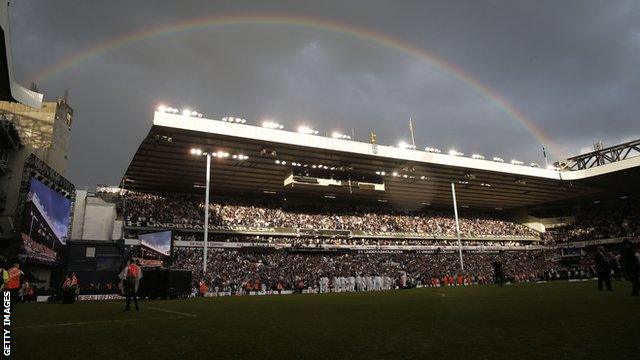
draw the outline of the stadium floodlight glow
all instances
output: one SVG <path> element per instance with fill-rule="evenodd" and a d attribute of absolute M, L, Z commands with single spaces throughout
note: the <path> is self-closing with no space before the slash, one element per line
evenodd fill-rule
<path fill-rule="evenodd" d="M 275 160 L 275 164 L 279 164 L 278 165 L 281 163 L 280 160 Z"/>
<path fill-rule="evenodd" d="M 196 111 L 193 111 L 189 109 L 183 109 L 182 114 L 183 116 L 196 117 L 203 117 L 203 114 L 200 113 Z M 174 110 L 176 111 L 170 111 L 176 113 L 179 111 L 176 109 L 166 108 L 167 111 L 169 111 L 169 109 Z"/>
<path fill-rule="evenodd" d="M 531 163 L 530 166 L 535 168 L 539 168 L 540 167 L 539 164 L 535 163 Z"/>
<path fill-rule="evenodd" d="M 298 128 L 298 132 L 303 134 L 316 135 L 319 133 L 318 130 L 313 129 L 306 126 L 301 126 Z"/>
<path fill-rule="evenodd" d="M 523 162 L 518 160 L 513 159 L 510 163 L 514 165 L 522 165 L 525 163 Z"/>
<path fill-rule="evenodd" d="M 504 161 L 505 160 L 499 157 L 493 157 L 493 161 L 496 162 L 498 162 L 503 163 Z"/>
<path fill-rule="evenodd" d="M 239 160 L 241 161 L 249 159 L 248 158 L 248 156 L 241 154 L 235 154 L 231 157 L 234 159 Z"/>
<path fill-rule="evenodd" d="M 397 146 L 398 148 L 405 149 L 411 149 L 415 150 L 415 146 L 407 143 L 408 142 L 402 141 L 400 141 Z"/>
<path fill-rule="evenodd" d="M 172 113 L 176 114 L 179 113 L 179 110 L 175 108 L 164 105 L 160 105 L 157 107 L 157 111 L 159 112 Z"/>
<path fill-rule="evenodd" d="M 426 146 L 425 151 L 433 153 L 441 153 L 441 150 L 437 148 L 431 147 L 427 147 Z"/>
<path fill-rule="evenodd" d="M 273 121 L 267 120 L 262 123 L 262 127 L 266 128 L 275 129 L 279 129 L 279 130 L 284 128 L 284 126 L 278 123 Z"/>
<path fill-rule="evenodd" d="M 351 136 L 344 134 L 343 134 L 339 132 L 333 132 L 332 135 L 333 138 L 336 139 L 351 140 Z"/>
<path fill-rule="evenodd" d="M 210 183 L 210 178 L 211 160 L 212 154 L 208 152 L 203 152 L 201 149 L 193 148 L 190 151 L 193 156 L 199 156 L 206 155 L 206 171 L 205 192 L 204 215 L 204 224 L 209 224 L 209 205 Z M 209 226 L 204 226 L 203 251 L 203 273 L 206 274 L 207 272 L 207 260 L 208 238 L 208 230 Z"/>
<path fill-rule="evenodd" d="M 231 116 L 226 116 L 228 117 L 223 117 L 221 120 L 224 122 L 237 123 L 243 124 L 246 123 L 246 120 L 242 118 L 233 117 Z"/>
<path fill-rule="evenodd" d="M 398 172 L 394 172 L 391 174 L 395 177 L 397 177 L 399 175 Z"/>
<path fill-rule="evenodd" d="M 474 159 L 478 159 L 483 160 L 486 158 L 483 155 L 479 154 L 473 154 L 472 157 Z"/>
<path fill-rule="evenodd" d="M 452 149 L 449 151 L 449 155 L 454 156 L 462 156 L 465 154 L 461 152 L 456 151 L 458 150 Z"/>
<path fill-rule="evenodd" d="M 491 187 L 493 186 L 489 183 L 481 183 L 480 185 L 484 187 Z"/>

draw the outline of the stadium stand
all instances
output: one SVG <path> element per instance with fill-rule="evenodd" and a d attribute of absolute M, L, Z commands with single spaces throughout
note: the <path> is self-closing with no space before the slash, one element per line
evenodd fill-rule
<path fill-rule="evenodd" d="M 542 235 L 542 239 L 546 242 L 556 243 L 565 242 L 587 241 L 603 239 L 624 238 L 636 238 L 640 236 L 640 204 L 634 199 L 626 198 L 616 201 L 602 202 L 594 203 L 581 207 L 577 213 L 576 220 L 574 224 L 551 229 Z"/>
<path fill-rule="evenodd" d="M 484 284 L 493 282 L 493 264 L 501 262 L 510 282 L 592 278 L 596 272 L 591 248 L 603 244 L 612 259 L 619 259 L 619 244 L 624 238 L 638 242 L 637 190 L 627 180 L 638 173 L 640 157 L 618 156 L 615 161 L 592 161 L 578 157 L 571 160 L 580 166 L 564 166 L 561 161 L 547 168 L 519 165 L 360 142 L 326 138 L 218 120 L 183 116 L 164 110 L 155 112 L 153 125 L 134 156 L 121 182 L 126 190 L 97 192 L 106 201 L 115 202 L 127 240 L 154 231 L 173 230 L 172 268 L 192 270 L 194 282 L 204 281 L 210 289 L 223 292 L 272 291 L 285 290 L 327 292 L 327 278 L 332 291 L 340 290 L 354 278 L 377 278 L 378 286 L 359 286 L 360 291 L 372 288 Z M 213 188 L 209 210 L 207 271 L 203 274 L 204 178 L 206 168 L 203 154 L 212 160 L 211 184 Z M 460 218 L 460 244 L 457 238 L 456 223 L 452 206 L 454 185 Z M 461 270 L 459 250 L 463 253 L 465 265 Z M 626 143 L 621 147 L 632 150 L 636 143 Z M 562 208 L 561 217 L 553 213 L 555 208 Z"/>
<path fill-rule="evenodd" d="M 210 204 L 210 224 L 226 226 L 271 227 L 342 230 L 361 230 L 391 232 L 405 232 L 426 233 L 436 235 L 454 235 L 456 230 L 453 214 L 447 214 L 442 211 L 426 211 L 403 212 L 386 209 L 341 206 L 333 208 L 315 209 L 313 205 L 309 205 L 292 209 L 260 204 L 251 204 L 227 201 Z M 202 224 L 202 211 L 203 205 L 200 199 L 187 196 L 165 196 L 133 192 L 127 192 L 126 198 L 127 206 L 126 220 L 130 222 L 143 222 L 147 223 L 168 222 L 179 224 Z M 540 237 L 537 232 L 515 222 L 476 212 L 460 218 L 461 233 L 470 236 L 521 236 Z"/>

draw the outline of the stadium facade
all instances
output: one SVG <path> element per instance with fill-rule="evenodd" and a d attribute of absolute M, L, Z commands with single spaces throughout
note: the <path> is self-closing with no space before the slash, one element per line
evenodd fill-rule
<path fill-rule="evenodd" d="M 53 101 L 43 101 L 44 95 L 19 85 L 14 79 L 8 8 L 8 2 L 1 2 L 0 7 L 0 25 L 1 29 L 0 44 L 0 252 L 10 261 L 20 260 L 28 274 L 27 278 L 43 288 L 48 288 L 53 272 L 64 270 L 65 244 L 71 233 L 70 229 L 75 187 L 64 177 L 68 160 L 68 149 L 73 119 L 73 109 L 67 104 L 66 97 Z"/>
<path fill-rule="evenodd" d="M 215 194 L 231 193 L 263 197 L 273 195 L 284 197 L 302 196 L 309 198 L 386 203 L 396 206 L 416 208 L 428 205 L 450 207 L 452 202 L 450 183 L 455 183 L 459 206 L 477 209 L 515 210 L 557 202 L 587 201 L 627 195 L 636 191 L 631 180 L 640 173 L 640 157 L 633 156 L 597 166 L 575 170 L 558 168 L 550 169 L 456 156 L 307 134 L 157 111 L 154 116 L 153 125 L 135 154 L 124 176 L 128 189 L 146 191 L 167 191 L 183 193 L 200 193 L 204 184 L 205 162 L 192 154 L 192 149 L 211 152 L 213 157 L 211 185 Z"/>

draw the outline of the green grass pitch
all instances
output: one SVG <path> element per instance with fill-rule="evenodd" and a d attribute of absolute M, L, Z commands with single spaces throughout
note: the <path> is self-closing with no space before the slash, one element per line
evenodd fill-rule
<path fill-rule="evenodd" d="M 25 359 L 319 359 L 634 359 L 640 358 L 640 298 L 631 298 L 628 282 L 614 282 L 615 293 L 598 292 L 593 281 L 576 283 L 556 282 L 541 284 L 517 284 L 500 289 L 493 286 L 480 286 L 339 294 L 205 298 L 143 302 L 141 312 L 123 312 L 123 302 L 85 302 L 71 305 L 53 304 L 17 304 L 12 320 L 14 358 Z"/>

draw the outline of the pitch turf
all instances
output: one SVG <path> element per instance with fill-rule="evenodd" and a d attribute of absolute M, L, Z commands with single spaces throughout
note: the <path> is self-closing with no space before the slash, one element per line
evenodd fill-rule
<path fill-rule="evenodd" d="M 13 350 L 15 359 L 267 359 L 271 358 L 316 359 L 608 359 L 638 358 L 640 354 L 640 298 L 631 298 L 628 282 L 614 282 L 615 293 L 597 292 L 593 281 L 579 283 L 557 282 L 542 284 L 519 284 L 500 289 L 490 286 L 406 290 L 370 293 L 211 298 L 143 302 L 141 312 L 122 312 L 122 302 L 86 302 L 72 305 L 52 304 L 19 304 L 13 315 Z"/>

